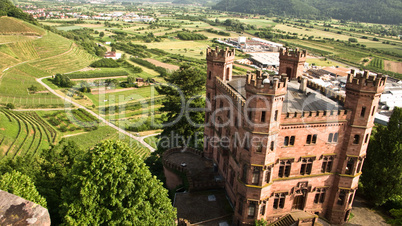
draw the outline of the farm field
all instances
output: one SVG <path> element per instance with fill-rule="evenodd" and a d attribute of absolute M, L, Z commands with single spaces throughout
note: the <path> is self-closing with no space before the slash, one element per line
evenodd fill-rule
<path fill-rule="evenodd" d="M 15 112 L 0 108 L 0 121 L 2 122 L 0 126 L 0 156 L 1 160 L 8 158 L 12 159 L 18 156 L 29 158 L 49 148 L 51 144 L 55 144 L 59 133 L 43 120 L 34 112 Z"/>

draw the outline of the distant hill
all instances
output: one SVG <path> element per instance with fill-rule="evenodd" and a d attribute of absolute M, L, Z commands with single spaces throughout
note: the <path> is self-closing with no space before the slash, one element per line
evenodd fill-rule
<path fill-rule="evenodd" d="M 247 13 L 256 13 L 271 16 L 279 16 L 294 17 L 310 19 L 320 19 L 329 18 L 349 20 L 364 22 L 382 23 L 391 24 L 398 24 L 402 22 L 402 0 L 223 0 L 212 8 L 220 10 Z"/>
<path fill-rule="evenodd" d="M 6 16 L 18 18 L 36 25 L 38 24 L 34 18 L 30 15 L 26 13 L 25 13 L 20 9 L 16 7 L 15 6 L 10 0 L 0 0 L 0 17 L 2 16 Z"/>
<path fill-rule="evenodd" d="M 3 16 L 4 17 L 0 17 L 0 34 L 5 35 L 15 34 L 30 35 L 40 36 L 40 35 L 44 34 L 44 31 L 33 25 L 29 24 L 25 22 L 11 17 L 7 17 Z"/>

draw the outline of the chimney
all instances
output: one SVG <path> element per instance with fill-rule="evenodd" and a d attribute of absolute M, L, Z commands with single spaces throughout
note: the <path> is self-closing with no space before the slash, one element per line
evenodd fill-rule
<path fill-rule="evenodd" d="M 307 78 L 304 78 L 304 76 L 301 80 L 300 87 L 299 85 L 299 90 L 304 93 L 306 92 L 307 88 Z"/>

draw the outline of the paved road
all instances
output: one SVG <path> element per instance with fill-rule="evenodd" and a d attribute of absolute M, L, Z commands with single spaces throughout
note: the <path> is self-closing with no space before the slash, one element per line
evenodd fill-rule
<path fill-rule="evenodd" d="M 46 78 L 50 78 L 53 76 L 46 76 L 48 77 L 44 77 L 36 79 L 37 81 L 52 93 L 57 96 L 61 98 L 66 102 L 70 103 L 75 106 L 79 108 L 81 108 L 85 110 L 89 113 L 103 122 L 107 125 L 128 136 L 136 140 L 146 147 L 152 152 L 156 151 L 156 150 L 144 141 L 144 138 L 140 137 L 137 137 L 121 128 L 120 128 L 113 124 L 109 122 L 105 119 L 101 117 L 101 116 L 81 105 L 71 100 L 71 99 L 59 94 L 43 82 L 41 81 Z"/>

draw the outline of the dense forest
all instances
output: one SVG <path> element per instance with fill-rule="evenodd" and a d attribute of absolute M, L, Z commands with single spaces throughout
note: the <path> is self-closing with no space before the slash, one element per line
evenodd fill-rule
<path fill-rule="evenodd" d="M 212 8 L 220 10 L 248 13 L 256 13 L 269 16 L 281 16 L 302 18 L 311 19 L 326 19 L 330 18 L 355 21 L 366 22 L 393 24 L 401 23 L 402 19 L 402 1 L 398 0 L 384 0 L 380 1 L 376 0 L 301 0 L 284 0 L 280 1 L 274 0 L 223 0 Z"/>

